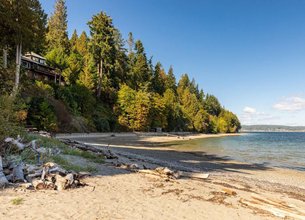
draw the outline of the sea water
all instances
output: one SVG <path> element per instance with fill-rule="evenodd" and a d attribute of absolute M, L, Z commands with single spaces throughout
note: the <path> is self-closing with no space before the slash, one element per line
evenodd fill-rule
<path fill-rule="evenodd" d="M 262 164 L 266 166 L 271 166 L 294 169 L 305 171 L 305 133 L 299 132 L 262 132 L 260 133 L 250 133 L 242 134 L 239 136 L 231 136 L 216 138 L 196 139 L 185 142 L 176 142 L 172 147 L 178 150 L 202 152 L 240 161 L 242 162 Z"/>

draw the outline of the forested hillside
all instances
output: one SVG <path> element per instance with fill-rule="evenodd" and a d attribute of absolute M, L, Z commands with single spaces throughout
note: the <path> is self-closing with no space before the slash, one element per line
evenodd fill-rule
<path fill-rule="evenodd" d="M 148 131 L 159 126 L 165 131 L 191 131 L 207 133 L 218 133 L 237 132 L 240 128 L 240 122 L 234 114 L 223 107 L 215 96 L 206 93 L 201 89 L 194 79 L 190 79 L 187 74 L 183 74 L 180 79 L 176 82 L 173 66 L 167 70 L 163 68 L 162 64 L 153 60 L 146 52 L 143 43 L 130 33 L 127 40 L 123 39 L 120 32 L 114 25 L 111 17 L 104 12 L 97 13 L 88 22 L 90 33 L 83 32 L 77 33 L 76 29 L 69 40 L 67 29 L 67 9 L 64 0 L 57 0 L 53 14 L 48 19 L 38 0 L 0 0 L 0 30 L 1 34 L 0 45 L 3 58 L 8 53 L 8 63 L 5 58 L 1 64 L 0 87 L 1 92 L 0 103 L 0 123 L 13 131 L 21 125 L 34 127 L 54 132 L 125 131 Z M 20 55 L 30 51 L 41 54 L 47 58 L 48 65 L 52 66 L 62 75 L 65 85 L 30 80 L 20 64 Z"/>

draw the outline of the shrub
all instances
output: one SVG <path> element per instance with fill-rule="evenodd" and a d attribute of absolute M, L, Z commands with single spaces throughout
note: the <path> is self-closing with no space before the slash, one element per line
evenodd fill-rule
<path fill-rule="evenodd" d="M 29 108 L 27 122 L 41 130 L 56 131 L 57 129 L 57 119 L 54 111 L 54 107 L 53 106 L 49 104 L 48 100 L 42 97 L 33 97 L 30 103 L 30 107 Z"/>

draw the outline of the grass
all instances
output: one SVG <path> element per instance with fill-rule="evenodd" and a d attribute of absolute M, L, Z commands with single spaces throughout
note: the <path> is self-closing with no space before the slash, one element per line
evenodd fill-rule
<path fill-rule="evenodd" d="M 22 198 L 16 198 L 12 200 L 11 199 L 11 203 L 14 205 L 21 205 L 24 201 L 24 199 Z"/>
<path fill-rule="evenodd" d="M 83 151 L 78 149 L 74 149 L 61 142 L 55 138 L 49 138 L 34 134 L 27 134 L 24 139 L 25 143 L 33 140 L 37 140 L 37 144 L 41 147 L 48 148 L 57 148 L 61 150 L 61 154 L 53 156 L 49 155 L 41 155 L 41 161 L 44 163 L 49 161 L 53 161 L 59 165 L 63 168 L 67 170 L 78 172 L 84 171 L 85 172 L 95 172 L 98 170 L 92 166 L 81 166 L 72 163 L 62 156 L 61 155 L 69 155 L 81 157 L 95 163 L 104 163 L 104 156 L 99 154 L 91 153 L 93 152 Z M 27 150 L 23 151 L 21 156 L 23 160 L 32 163 L 36 163 L 37 159 L 35 153 L 29 149 L 25 149 Z"/>
<path fill-rule="evenodd" d="M 81 172 L 95 172 L 98 170 L 95 167 L 91 166 L 84 166 L 86 167 L 79 166 L 69 162 L 68 160 L 59 155 L 55 155 L 57 156 L 53 156 L 52 159 L 53 161 L 61 166 L 65 169 L 70 171 Z"/>
<path fill-rule="evenodd" d="M 95 163 L 104 163 L 104 157 L 105 156 L 101 155 L 86 151 L 82 151 L 78 149 L 66 148 L 63 150 L 63 154 L 77 156 L 82 157 L 91 161 Z"/>

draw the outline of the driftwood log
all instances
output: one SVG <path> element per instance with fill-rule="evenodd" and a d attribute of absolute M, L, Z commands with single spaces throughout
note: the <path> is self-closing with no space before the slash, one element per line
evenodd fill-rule
<path fill-rule="evenodd" d="M 173 171 L 166 167 L 157 167 L 156 169 L 152 170 L 147 169 L 143 169 L 137 170 L 137 172 L 147 174 L 158 176 L 167 179 L 174 179 L 182 178 L 201 179 L 207 179 L 209 176 L 209 174 L 201 173 L 190 172 L 178 171 Z"/>
<path fill-rule="evenodd" d="M 85 151 L 89 151 L 95 153 L 104 155 L 107 159 L 118 159 L 118 156 L 113 153 L 108 149 L 109 150 L 104 150 L 93 146 L 91 145 L 84 144 L 79 142 L 68 139 L 60 139 L 62 142 L 66 144 L 71 146 L 71 147 L 79 149 Z"/>
<path fill-rule="evenodd" d="M 2 156 L 0 156 L 0 187 L 2 187 L 8 184 L 9 183 L 6 177 L 3 172 L 3 169 Z"/>
<path fill-rule="evenodd" d="M 24 170 L 24 164 L 22 162 L 18 164 L 13 168 L 12 177 L 12 181 L 15 182 L 23 182 L 25 181 L 24 176 L 23 168 Z"/>

